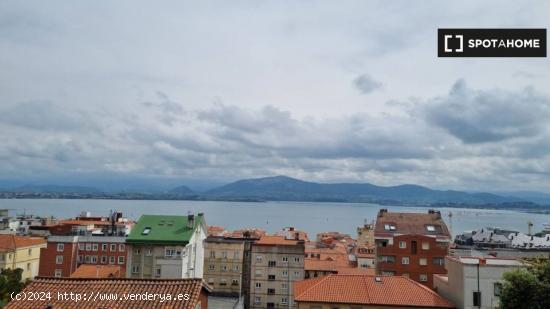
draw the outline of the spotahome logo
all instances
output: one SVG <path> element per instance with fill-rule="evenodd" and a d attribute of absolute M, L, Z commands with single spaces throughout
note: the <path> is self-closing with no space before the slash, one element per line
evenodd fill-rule
<path fill-rule="evenodd" d="M 546 34 L 546 29 L 438 29 L 438 57 L 547 57 Z"/>

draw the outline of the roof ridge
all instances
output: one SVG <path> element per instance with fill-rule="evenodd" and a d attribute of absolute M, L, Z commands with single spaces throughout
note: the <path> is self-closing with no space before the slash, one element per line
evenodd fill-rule
<path fill-rule="evenodd" d="M 319 278 L 318 282 L 317 282 L 308 288 L 303 291 L 303 292 L 298 295 L 295 295 L 294 298 L 296 298 L 304 294 L 308 291 L 320 284 L 320 283 L 324 281 L 328 278 L 334 275 L 332 274 L 328 274 L 330 275 L 319 277 L 318 280 Z M 314 279 L 309 279 L 312 280 L 316 280 Z"/>

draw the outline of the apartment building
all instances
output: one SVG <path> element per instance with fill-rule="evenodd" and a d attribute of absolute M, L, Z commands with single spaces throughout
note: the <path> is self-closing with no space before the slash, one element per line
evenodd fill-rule
<path fill-rule="evenodd" d="M 129 248 L 127 274 L 127 278 L 155 278 L 166 279 L 203 278 L 204 252 L 203 242 L 206 238 L 206 225 L 203 214 L 199 212 L 198 216 L 191 215 L 185 216 L 142 215 L 130 234 L 125 241 Z"/>
<path fill-rule="evenodd" d="M 22 280 L 31 279 L 38 275 L 40 260 L 40 249 L 46 246 L 46 242 L 43 238 L 35 237 L 8 235 L 4 234 L 0 236 L 0 269 L 14 269 L 18 268 L 22 269 Z"/>
<path fill-rule="evenodd" d="M 483 309 L 498 308 L 500 293 L 502 286 L 502 277 L 504 273 L 525 266 L 521 261 L 513 259 L 491 258 L 463 257 L 453 257 L 447 256 L 445 266 L 447 270 L 447 275 L 434 275 L 434 288 L 438 293 L 452 302 L 459 309 L 472 309 L 476 308 Z"/>
<path fill-rule="evenodd" d="M 376 256 L 376 273 L 383 275 L 399 275 L 408 277 L 433 289 L 433 274 L 446 274 L 444 262 L 449 249 L 451 238 L 449 231 L 439 211 L 430 210 L 426 213 L 405 213 L 389 212 L 385 209 L 380 209 L 375 225 L 374 237 L 376 246 L 375 252 Z"/>
<path fill-rule="evenodd" d="M 122 271 L 126 270 L 128 252 L 126 246 L 124 236 L 93 236 L 90 232 L 86 235 L 54 235 L 48 237 L 46 247 L 41 250 L 40 257 L 40 268 L 39 275 L 50 277 L 70 277 L 77 268 L 82 265 L 114 265 L 119 266 Z"/>
<path fill-rule="evenodd" d="M 283 236 L 264 236 L 251 245 L 250 260 L 250 294 L 248 299 L 245 303 L 245 308 L 296 308 L 293 298 L 293 282 L 304 279 L 304 268 L 305 246 L 303 240 L 287 239 Z"/>

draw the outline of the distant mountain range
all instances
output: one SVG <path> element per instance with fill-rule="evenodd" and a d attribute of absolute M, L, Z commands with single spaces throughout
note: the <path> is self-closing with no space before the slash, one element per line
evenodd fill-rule
<path fill-rule="evenodd" d="M 550 195 L 536 192 L 520 192 L 516 195 L 511 194 L 473 193 L 451 190 L 434 190 L 423 186 L 408 184 L 396 186 L 379 186 L 367 183 L 335 183 L 329 184 L 303 181 L 285 176 L 270 177 L 241 180 L 201 192 L 196 192 L 186 186 L 179 186 L 167 191 L 153 193 L 142 191 L 107 192 L 91 187 L 39 185 L 27 185 L 0 192 L 0 197 L 7 198 L 78 198 L 133 199 L 168 199 L 201 200 L 248 201 L 297 201 L 320 202 L 366 202 L 393 205 L 427 205 L 459 207 L 468 206 L 478 206 L 502 208 L 535 208 L 540 209 L 542 205 L 550 205 Z"/>

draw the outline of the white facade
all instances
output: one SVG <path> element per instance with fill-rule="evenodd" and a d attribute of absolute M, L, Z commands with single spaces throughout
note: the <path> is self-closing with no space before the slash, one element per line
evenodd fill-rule
<path fill-rule="evenodd" d="M 434 275 L 434 287 L 438 294 L 449 300 L 459 309 L 480 309 L 498 308 L 499 302 L 499 296 L 502 278 L 504 273 L 524 266 L 520 261 L 511 259 L 486 258 L 466 257 L 446 257 L 446 263 L 447 275 Z M 479 297 L 480 303 L 476 304 L 474 301 L 476 291 L 479 292 Z"/>

